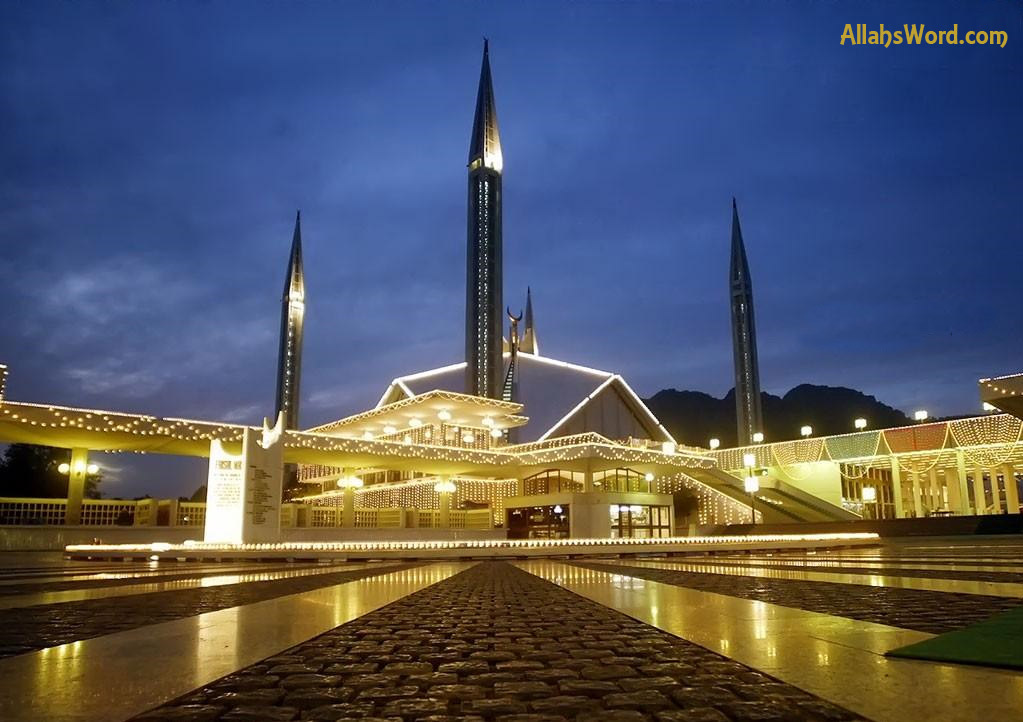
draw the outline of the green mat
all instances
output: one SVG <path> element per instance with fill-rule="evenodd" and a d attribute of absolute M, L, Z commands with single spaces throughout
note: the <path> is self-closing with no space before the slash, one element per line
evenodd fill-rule
<path fill-rule="evenodd" d="M 927 640 L 889 651 L 886 656 L 1007 668 L 1023 669 L 1023 607 L 1018 607 L 966 628 L 943 634 Z"/>

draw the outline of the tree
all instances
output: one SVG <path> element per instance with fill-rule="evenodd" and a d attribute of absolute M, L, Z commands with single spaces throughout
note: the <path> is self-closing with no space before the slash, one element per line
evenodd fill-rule
<path fill-rule="evenodd" d="M 30 444 L 11 444 L 5 451 L 0 463 L 0 496 L 15 497 L 66 498 L 68 489 L 68 475 L 60 473 L 58 469 L 60 464 L 70 462 L 71 450 Z M 97 487 L 102 479 L 102 473 L 86 474 L 84 498 L 100 498 L 100 493 Z"/>

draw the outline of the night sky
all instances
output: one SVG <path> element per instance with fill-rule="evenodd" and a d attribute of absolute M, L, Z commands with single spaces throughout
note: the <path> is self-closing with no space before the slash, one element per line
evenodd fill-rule
<path fill-rule="evenodd" d="M 762 384 L 772 394 L 804 382 L 855 387 L 905 411 L 923 407 L 938 415 L 979 412 L 976 378 L 1023 369 L 1019 284 L 1023 233 L 1023 28 L 1020 2 L 502 2 L 5 2 L 0 7 L 0 360 L 10 367 L 8 399 L 251 423 L 272 412 L 281 295 L 295 211 L 302 209 L 307 301 L 301 420 L 307 427 L 371 407 L 394 376 L 463 360 L 466 164 L 483 37 L 489 37 L 504 158 L 505 301 L 517 311 L 532 285 L 541 351 L 546 355 L 622 373 L 641 396 L 672 387 L 724 395 L 733 383 L 727 288 L 731 196 L 737 196 L 755 292 Z M 206 478 L 204 461 L 119 455 L 105 457 L 105 495 L 188 495 Z M 845 23 L 881 24 L 1008 31 L 1008 46 L 840 46 Z"/>

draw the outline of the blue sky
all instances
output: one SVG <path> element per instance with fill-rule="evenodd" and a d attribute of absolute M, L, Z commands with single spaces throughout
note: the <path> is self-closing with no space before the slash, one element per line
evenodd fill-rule
<path fill-rule="evenodd" d="M 1023 181 L 1020 2 L 379 2 L 6 2 L 0 8 L 0 362 L 10 365 L 9 398 L 254 423 L 272 411 L 280 299 L 295 209 L 302 209 L 308 297 L 301 419 L 307 426 L 367 408 L 396 375 L 461 360 L 464 305 L 465 167 L 483 36 L 489 37 L 505 161 L 505 293 L 516 310 L 532 285 L 541 349 L 548 355 L 620 372 L 644 396 L 672 386 L 723 395 L 732 383 L 727 284 L 730 198 L 737 196 L 754 280 L 763 388 L 777 394 L 804 382 L 856 387 L 898 407 L 951 414 L 978 410 L 977 377 L 1020 370 L 1023 340 L 1019 324 Z M 846 22 L 1008 31 L 1008 46 L 855 47 L 838 43 Z M 189 494 L 206 474 L 201 463 L 108 456 L 106 494 Z"/>

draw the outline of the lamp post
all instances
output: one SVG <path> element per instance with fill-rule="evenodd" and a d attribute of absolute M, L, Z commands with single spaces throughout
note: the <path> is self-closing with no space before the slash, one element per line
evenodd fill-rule
<path fill-rule="evenodd" d="M 759 482 L 754 473 L 754 467 L 756 463 L 756 455 L 752 453 L 747 453 L 743 455 L 743 462 L 746 469 L 746 474 L 744 482 L 745 491 L 750 494 L 751 518 L 751 523 L 755 525 L 756 521 L 755 516 L 755 494 L 759 489 Z"/>
<path fill-rule="evenodd" d="M 752 439 L 753 443 L 758 444 L 764 442 L 764 436 L 763 432 L 758 431 L 753 434 Z"/>
<path fill-rule="evenodd" d="M 719 449 L 721 441 L 717 438 L 711 438 L 709 441 L 709 449 L 714 450 Z"/>
<path fill-rule="evenodd" d="M 800 430 L 800 435 L 805 438 L 807 438 L 811 436 L 813 432 L 812 426 L 808 425 L 803 425 Z"/>
<path fill-rule="evenodd" d="M 863 417 L 854 419 L 854 428 L 857 430 L 864 430 L 867 425 L 867 420 Z"/>
<path fill-rule="evenodd" d="M 929 413 L 925 410 L 918 410 L 914 412 L 914 419 L 921 423 L 925 421 L 929 418 Z"/>

